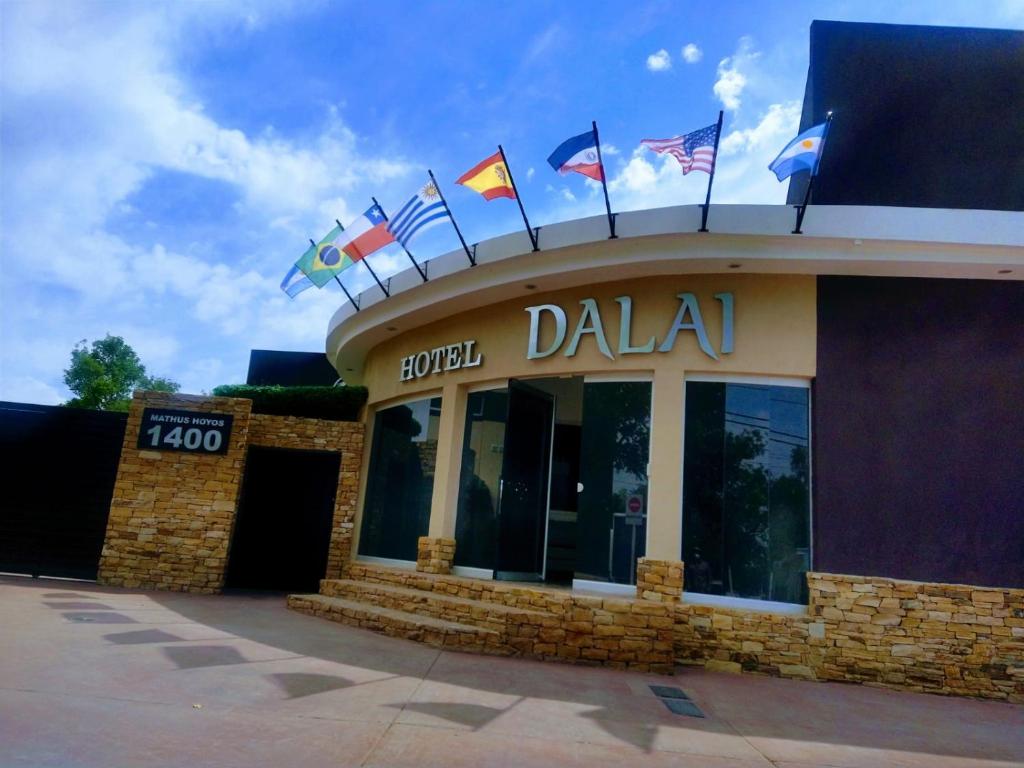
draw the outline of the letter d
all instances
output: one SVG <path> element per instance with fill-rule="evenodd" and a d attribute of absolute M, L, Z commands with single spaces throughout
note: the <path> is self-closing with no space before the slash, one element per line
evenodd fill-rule
<path fill-rule="evenodd" d="M 567 328 L 567 320 L 565 312 L 560 306 L 550 304 L 527 307 L 525 311 L 530 314 L 530 327 L 527 359 L 535 359 L 547 357 L 555 353 L 564 342 Z M 540 315 L 541 311 L 549 311 L 555 318 L 555 336 L 551 345 L 544 351 L 538 351 L 540 327 Z"/>

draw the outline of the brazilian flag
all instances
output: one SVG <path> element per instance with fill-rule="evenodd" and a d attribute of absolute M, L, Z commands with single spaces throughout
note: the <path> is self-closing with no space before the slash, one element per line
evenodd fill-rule
<path fill-rule="evenodd" d="M 310 280 L 318 287 L 322 287 L 341 271 L 354 263 L 347 254 L 333 243 L 343 231 L 341 227 L 337 226 L 315 245 L 310 247 L 296 263 L 296 267 L 308 276 Z"/>

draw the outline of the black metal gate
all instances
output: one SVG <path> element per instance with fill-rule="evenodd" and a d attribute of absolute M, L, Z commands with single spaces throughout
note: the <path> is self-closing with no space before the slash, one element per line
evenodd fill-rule
<path fill-rule="evenodd" d="M 245 471 L 229 558 L 226 582 L 228 588 L 316 592 L 326 569 L 341 458 L 340 453 L 336 452 L 250 447 L 247 453 Z"/>
<path fill-rule="evenodd" d="M 3 472 L 3 489 L 0 493 L 0 572 L 95 579 L 104 537 L 128 414 L 6 402 L 0 402 L 0 466 Z"/>

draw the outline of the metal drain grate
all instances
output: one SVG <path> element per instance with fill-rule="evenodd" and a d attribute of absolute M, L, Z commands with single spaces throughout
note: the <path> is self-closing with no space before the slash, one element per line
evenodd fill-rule
<path fill-rule="evenodd" d="M 704 714 L 682 689 L 672 686 L 650 685 L 652 691 L 672 713 L 685 716 L 703 718 Z"/>
<path fill-rule="evenodd" d="M 679 688 L 670 686 L 651 685 L 650 688 L 656 697 L 663 699 L 687 699 L 689 698 L 686 693 Z"/>

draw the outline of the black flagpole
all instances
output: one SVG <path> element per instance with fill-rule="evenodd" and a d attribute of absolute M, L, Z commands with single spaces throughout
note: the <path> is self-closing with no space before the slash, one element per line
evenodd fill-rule
<path fill-rule="evenodd" d="M 706 226 L 708 217 L 711 193 L 714 176 L 717 165 L 719 143 L 723 120 L 724 111 L 720 110 L 717 125 L 715 142 L 712 161 L 712 167 L 710 172 L 705 204 L 702 208 L 702 220 L 699 232 L 705 232 L 709 231 Z"/>
<path fill-rule="evenodd" d="M 608 239 L 616 239 L 615 226 L 615 217 L 610 208 L 610 204 L 600 146 L 598 130 L 596 121 L 592 121 L 592 125 L 595 141 L 599 165 L 601 172 L 601 179 L 609 225 L 610 234 Z"/>
<path fill-rule="evenodd" d="M 523 218 L 526 229 L 532 244 L 532 250 L 535 252 L 540 250 L 538 246 L 537 238 L 529 222 L 524 208 L 512 175 L 511 170 L 504 152 L 503 148 L 499 143 L 499 153 L 501 154 L 502 160 L 509 177 L 509 181 L 515 194 L 517 202 Z"/>
<path fill-rule="evenodd" d="M 361 309 L 356 301 L 347 290 L 339 278 L 337 273 L 333 275 L 333 276 L 350 302 L 355 308 L 357 312 Z M 308 240 L 315 249 L 317 247 L 317 243 L 311 238 Z M 344 227 L 336 220 L 337 225 L 343 233 Z"/>
<path fill-rule="evenodd" d="M 457 224 L 442 192 L 431 170 L 428 168 L 428 174 L 439 196 L 447 214 L 451 221 L 458 237 L 472 266 L 476 266 L 476 261 L 467 244 Z"/>
<path fill-rule="evenodd" d="M 366 258 L 365 257 L 359 261 L 363 263 L 386 297 L 390 296 L 388 289 L 384 285 L 370 266 Z M 343 226 L 336 218 L 336 224 L 344 230 Z"/>
<path fill-rule="evenodd" d="M 807 185 L 803 202 L 797 209 L 796 227 L 791 234 L 802 234 L 801 228 L 806 209 L 809 203 L 814 180 L 817 175 L 821 158 L 823 154 L 830 127 L 833 117 L 833 113 L 830 109 L 826 114 L 826 119 L 818 154 Z"/>
<path fill-rule="evenodd" d="M 403 243 L 402 243 L 396 239 L 396 240 L 402 248 L 422 278 L 423 282 L 427 282 L 428 279 L 426 274 Z M 375 198 L 371 196 L 371 199 L 374 203 L 386 223 L 389 219 L 383 209 Z"/>
<path fill-rule="evenodd" d="M 334 274 L 334 278 L 341 288 L 350 302 L 355 308 L 357 312 L 360 311 L 360 305 L 351 295 L 343 284 L 338 274 Z M 342 233 L 346 230 L 339 220 L 335 219 L 337 226 Z"/>

